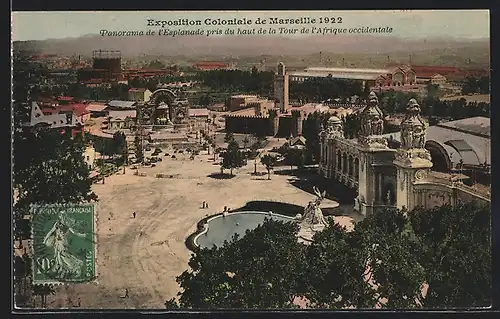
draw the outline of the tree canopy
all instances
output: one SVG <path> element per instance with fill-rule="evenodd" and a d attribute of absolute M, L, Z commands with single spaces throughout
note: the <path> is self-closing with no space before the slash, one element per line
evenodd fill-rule
<path fill-rule="evenodd" d="M 230 174 L 233 175 L 233 170 L 242 167 L 245 163 L 245 158 L 244 154 L 240 151 L 238 143 L 233 139 L 229 141 L 227 149 L 221 153 L 222 160 L 220 165 L 222 169 L 230 169 Z"/>
<path fill-rule="evenodd" d="M 261 163 L 265 166 L 267 171 L 268 171 L 268 179 L 270 179 L 270 172 L 277 164 L 277 157 L 270 154 L 266 154 L 261 157 Z"/>
<path fill-rule="evenodd" d="M 35 85 L 39 82 L 44 82 L 44 70 L 25 57 L 18 56 L 13 59 L 13 93 L 14 97 L 13 110 L 14 114 L 13 159 L 13 188 L 18 191 L 14 207 L 14 234 L 19 239 L 28 239 L 31 235 L 30 221 L 23 216 L 28 215 L 31 204 L 78 203 L 97 200 L 97 196 L 91 189 L 91 180 L 89 176 L 89 169 L 84 159 L 85 141 L 84 136 L 80 135 L 72 136 L 71 128 L 57 129 L 24 126 L 23 124 L 29 121 L 31 109 L 31 102 L 36 100 L 39 95 Z M 54 292 L 47 286 L 34 286 L 33 295 L 42 295 L 42 305 L 46 304 L 46 296 Z M 25 267 L 21 270 L 16 268 L 17 276 L 28 278 L 31 259 L 23 257 Z M 20 285 L 20 280 L 15 282 Z"/>
<path fill-rule="evenodd" d="M 290 99 L 295 100 L 302 101 L 302 103 L 321 102 L 331 99 L 340 98 L 345 102 L 347 98 L 356 95 L 361 97 L 364 93 L 363 86 L 361 81 L 351 80 L 337 79 L 330 77 L 323 78 L 311 78 L 301 82 L 291 82 L 289 89 Z"/>
<path fill-rule="evenodd" d="M 14 208 L 16 219 L 16 234 L 25 238 L 29 238 L 29 222 L 22 217 L 29 212 L 30 204 L 41 203 L 87 202 L 98 198 L 91 190 L 91 181 L 89 177 L 89 170 L 83 155 L 85 147 L 84 136 L 78 135 L 72 138 L 70 129 L 63 130 L 43 128 L 34 128 L 21 125 L 29 120 L 31 101 L 37 96 L 32 94 L 28 73 L 36 72 L 37 76 L 42 76 L 28 59 L 17 58 L 14 63 L 14 114 L 15 121 L 14 126 L 14 150 L 13 154 L 14 176 L 13 186 L 18 190 L 18 197 Z"/>
<path fill-rule="evenodd" d="M 197 79 L 202 82 L 202 84 L 217 92 L 239 92 L 254 93 L 259 95 L 271 97 L 273 88 L 274 72 L 272 71 L 258 71 L 255 67 L 251 71 L 237 70 L 215 70 L 200 72 L 197 75 Z"/>
<path fill-rule="evenodd" d="M 178 302 L 181 308 L 202 308 L 206 309 L 223 308 L 287 308 L 292 307 L 292 302 L 295 296 L 299 294 L 301 277 L 306 268 L 304 254 L 304 246 L 296 241 L 297 225 L 273 220 L 269 220 L 240 238 L 236 234 L 230 241 L 226 241 L 222 247 L 214 247 L 210 249 L 202 249 L 192 256 L 189 265 L 191 269 L 184 272 L 177 280 L 183 290 Z M 175 305 L 175 301 L 170 301 L 170 306 Z"/>
<path fill-rule="evenodd" d="M 177 278 L 182 289 L 177 302 L 174 298 L 166 303 L 166 307 L 197 308 L 283 308 L 296 307 L 293 302 L 296 297 L 304 297 L 309 308 L 370 308 L 376 306 L 384 308 L 459 307 L 486 306 L 491 303 L 491 292 L 490 207 L 469 203 L 459 203 L 457 207 L 445 206 L 429 209 L 417 208 L 410 212 L 393 209 L 383 209 L 355 224 L 354 230 L 348 231 L 331 220 L 324 230 L 315 234 L 312 244 L 306 245 L 297 240 L 299 227 L 297 223 L 268 220 L 241 238 L 236 235 L 222 246 L 199 250 L 189 261 L 190 268 Z"/>

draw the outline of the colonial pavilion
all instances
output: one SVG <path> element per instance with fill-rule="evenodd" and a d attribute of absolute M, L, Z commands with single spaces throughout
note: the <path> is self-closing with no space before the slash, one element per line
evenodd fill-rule
<path fill-rule="evenodd" d="M 412 99 L 408 104 L 406 116 L 401 125 L 400 135 L 383 135 L 383 113 L 379 107 L 377 95 L 373 92 L 369 94 L 368 104 L 361 112 L 361 128 L 358 139 L 345 139 L 343 133 L 342 120 L 334 115 L 330 117 L 326 128 L 320 132 L 321 154 L 319 171 L 324 177 L 333 179 L 359 191 L 355 203 L 355 209 L 363 215 L 371 214 L 379 207 L 393 207 L 410 210 L 417 206 L 429 208 L 447 203 L 453 205 L 460 201 L 470 201 L 489 202 L 491 195 L 488 187 L 468 186 L 460 181 L 460 175 L 444 173 L 433 170 L 434 160 L 426 146 L 426 132 L 429 124 L 420 116 L 420 108 L 416 100 Z M 395 136 L 399 141 L 393 140 Z"/>

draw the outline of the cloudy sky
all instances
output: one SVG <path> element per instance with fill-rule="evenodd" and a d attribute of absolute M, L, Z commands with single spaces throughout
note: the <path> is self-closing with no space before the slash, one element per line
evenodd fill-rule
<path fill-rule="evenodd" d="M 366 27 L 391 27 L 393 32 L 389 35 L 401 37 L 416 37 L 423 38 L 436 36 L 440 37 L 445 36 L 469 38 L 488 38 L 490 27 L 489 10 L 449 10 L 443 11 L 395 10 L 393 11 L 282 11 L 250 12 L 252 11 L 186 12 L 179 11 L 173 12 L 164 11 L 118 12 L 109 11 L 101 12 L 16 12 L 12 13 L 12 37 L 14 41 L 56 39 L 94 34 L 99 34 L 100 30 L 121 31 L 145 31 L 159 28 L 146 25 L 148 19 L 171 21 L 183 18 L 193 20 L 241 18 L 251 19 L 276 17 L 283 18 L 296 18 L 303 17 L 316 18 L 318 22 L 320 17 L 342 17 L 342 24 L 326 24 L 307 25 L 311 27 L 355 28 Z M 169 29 L 195 29 L 201 27 L 165 27 Z M 266 28 L 273 27 L 280 27 L 267 25 Z M 213 28 L 205 25 L 205 29 Z M 253 25 L 246 28 L 256 27 Z"/>

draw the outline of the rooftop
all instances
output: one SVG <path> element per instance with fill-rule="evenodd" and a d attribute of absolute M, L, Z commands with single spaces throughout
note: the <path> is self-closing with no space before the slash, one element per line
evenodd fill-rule
<path fill-rule="evenodd" d="M 194 117 L 201 116 L 199 117 L 205 116 L 209 116 L 209 110 L 207 109 L 189 109 L 188 111 L 188 115 Z"/>
<path fill-rule="evenodd" d="M 334 78 L 350 79 L 357 80 L 374 80 L 384 73 L 358 72 L 352 72 L 332 71 L 328 72 L 324 72 L 293 72 L 289 73 L 290 78 L 291 77 L 328 77 L 330 76 Z"/>
<path fill-rule="evenodd" d="M 108 106 L 103 103 L 91 103 L 86 106 L 86 109 L 91 112 L 101 112 Z"/>
<path fill-rule="evenodd" d="M 357 68 L 338 68 L 316 67 L 310 67 L 305 69 L 305 72 L 311 72 L 332 73 L 364 73 L 377 74 L 377 75 L 381 74 L 385 74 L 392 73 L 392 69 L 371 69 L 367 68 L 363 69 Z"/>
<path fill-rule="evenodd" d="M 427 130 L 427 142 L 432 141 L 438 143 L 447 154 L 452 163 L 459 163 L 461 159 L 465 165 L 480 165 L 484 163 L 491 165 L 491 142 L 489 136 L 480 135 L 473 131 L 477 126 L 471 125 L 465 129 L 457 130 L 455 126 L 463 126 L 463 123 L 483 123 L 484 127 L 489 124 L 490 119 L 486 118 L 472 118 L 462 120 L 452 121 L 434 126 L 430 126 Z M 400 142 L 400 132 L 385 134 L 384 136 L 388 137 L 392 136 L 393 139 Z M 476 125 L 480 127 L 481 125 Z"/>
<path fill-rule="evenodd" d="M 477 116 L 479 117 L 473 117 L 460 120 L 452 121 L 443 123 L 436 125 L 439 126 L 454 129 L 458 131 L 461 131 L 472 134 L 476 134 L 483 137 L 490 137 L 491 135 L 490 118 L 483 117 Z"/>
<path fill-rule="evenodd" d="M 116 120 L 116 119 L 135 118 L 136 118 L 136 110 L 125 110 L 121 111 L 109 111 L 109 117 Z"/>
<path fill-rule="evenodd" d="M 136 101 L 126 101 L 116 100 L 112 100 L 107 103 L 108 106 L 115 108 L 121 108 L 125 109 L 130 108 L 128 109 L 135 108 Z"/>

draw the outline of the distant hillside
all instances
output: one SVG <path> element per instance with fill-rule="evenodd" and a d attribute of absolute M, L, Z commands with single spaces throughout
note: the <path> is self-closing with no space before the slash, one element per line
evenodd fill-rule
<path fill-rule="evenodd" d="M 472 48 L 480 54 L 489 56 L 489 40 L 457 40 L 452 38 L 420 40 L 391 37 L 361 36 L 320 36 L 304 38 L 289 38 L 258 36 L 234 37 L 224 37 L 188 36 L 171 38 L 145 37 L 104 37 L 92 35 L 75 38 L 58 39 L 50 40 L 14 42 L 14 50 L 26 50 L 49 54 L 90 56 L 93 50 L 101 49 L 120 50 L 124 57 L 136 57 L 145 55 L 178 56 L 240 56 L 238 57 L 267 55 L 278 56 L 310 55 L 321 51 L 336 54 L 354 53 L 359 54 L 379 54 L 393 52 L 415 52 L 433 50 L 448 50 L 450 55 L 460 54 L 463 48 Z"/>

